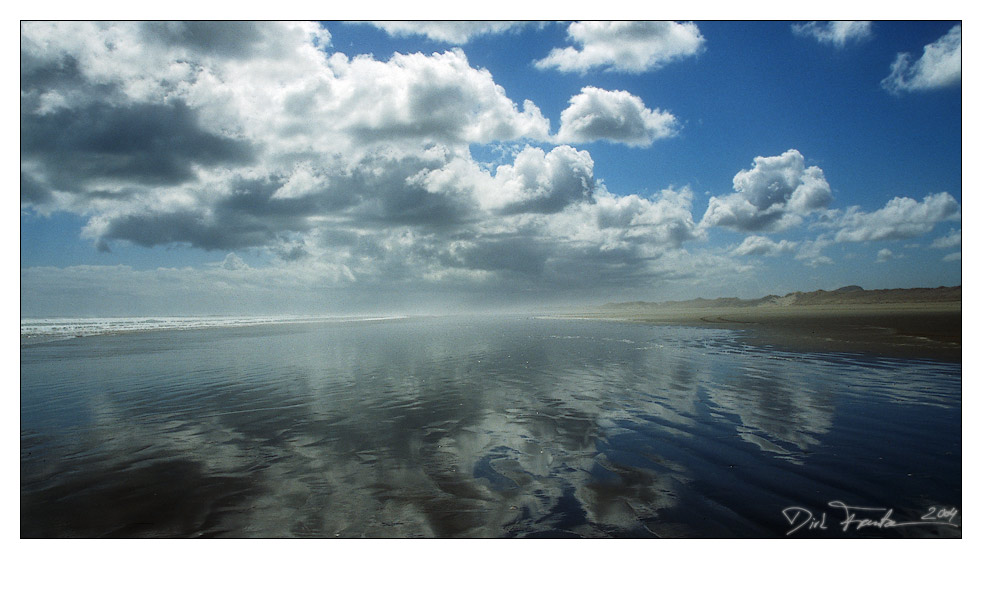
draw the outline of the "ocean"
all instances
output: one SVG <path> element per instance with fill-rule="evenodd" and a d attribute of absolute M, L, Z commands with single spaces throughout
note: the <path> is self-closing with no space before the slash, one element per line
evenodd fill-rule
<path fill-rule="evenodd" d="M 837 353 L 792 353 L 744 344 L 738 331 L 514 315 L 381 318 L 144 318 L 89 320 L 23 320 L 21 337 L 20 482 L 22 537 L 442 538 L 567 537 L 797 538 L 802 537 L 961 537 L 962 464 L 961 363 Z"/>

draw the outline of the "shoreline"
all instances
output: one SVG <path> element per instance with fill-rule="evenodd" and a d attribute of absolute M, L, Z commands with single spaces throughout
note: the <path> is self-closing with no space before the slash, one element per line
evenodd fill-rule
<path fill-rule="evenodd" d="M 741 342 L 758 347 L 769 347 L 796 352 L 841 352 L 905 358 L 924 358 L 955 362 L 962 361 L 961 336 L 961 301 L 955 302 L 828 305 L 759 306 L 755 307 L 665 307 L 653 306 L 643 311 L 588 311 L 562 317 L 667 325 L 678 325 L 739 330 Z"/>

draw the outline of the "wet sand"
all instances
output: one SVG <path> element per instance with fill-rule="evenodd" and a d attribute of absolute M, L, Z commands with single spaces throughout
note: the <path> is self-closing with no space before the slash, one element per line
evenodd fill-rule
<path fill-rule="evenodd" d="M 802 352 L 845 352 L 894 357 L 925 358 L 961 362 L 961 302 L 935 303 L 767 306 L 755 307 L 706 307 L 674 308 L 652 307 L 644 311 L 635 310 L 590 312 L 576 317 L 646 323 L 722 328 L 740 331 L 742 340 L 750 345 Z"/>
<path fill-rule="evenodd" d="M 118 333 L 22 345 L 20 376 L 20 531 L 23 538 L 177 537 L 290 538 L 413 538 L 582 537 L 789 538 L 790 524 L 784 511 L 790 505 L 829 515 L 829 528 L 793 532 L 790 537 L 961 537 L 962 491 L 961 365 L 937 360 L 877 358 L 738 347 L 739 334 L 715 327 L 725 322 L 694 320 L 708 328 L 522 316 L 413 317 L 402 320 L 259 325 Z M 890 511 L 896 522 L 918 522 L 935 507 L 957 516 L 954 521 L 896 528 L 842 527 L 829 501 Z M 730 319 L 714 306 L 712 316 Z"/>

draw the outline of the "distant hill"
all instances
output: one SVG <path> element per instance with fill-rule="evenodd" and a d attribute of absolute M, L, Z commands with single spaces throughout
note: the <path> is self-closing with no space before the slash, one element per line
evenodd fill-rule
<path fill-rule="evenodd" d="M 648 302 L 640 301 L 617 303 L 607 303 L 598 308 L 602 311 L 639 312 L 653 309 L 704 308 L 775 307 L 813 305 L 886 304 L 943 302 L 961 302 L 961 286 L 928 288 L 864 290 L 861 286 L 851 285 L 831 291 L 820 290 L 809 292 L 793 292 L 782 296 L 770 295 L 755 299 L 743 299 L 732 297 L 709 299 L 700 298 L 684 301 Z"/>

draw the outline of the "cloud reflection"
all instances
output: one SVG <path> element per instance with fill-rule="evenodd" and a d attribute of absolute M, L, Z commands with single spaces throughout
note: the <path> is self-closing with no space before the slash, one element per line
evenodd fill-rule
<path fill-rule="evenodd" d="M 32 412 L 22 423 L 22 534 L 30 536 L 444 537 L 701 535 L 699 525 L 717 509 L 692 495 L 704 484 L 735 485 L 720 474 L 740 463 L 759 469 L 801 467 L 831 431 L 845 373 L 859 386 L 883 380 L 884 371 L 737 348 L 728 332 L 564 321 L 443 319 L 300 327 L 223 329 L 81 339 L 71 344 L 35 346 L 25 351 L 22 412 Z M 714 520 L 728 534 L 763 530 L 753 515 L 734 513 Z M 914 383 L 905 390 L 912 398 L 932 388 Z M 895 370 L 896 377 L 911 377 L 911 370 Z M 52 400 L 72 388 L 71 399 Z"/>

